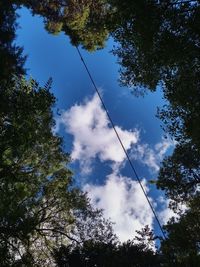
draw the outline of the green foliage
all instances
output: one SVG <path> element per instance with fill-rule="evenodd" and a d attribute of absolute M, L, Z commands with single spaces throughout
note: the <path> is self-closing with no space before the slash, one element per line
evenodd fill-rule
<path fill-rule="evenodd" d="M 179 204 L 181 203 L 184 204 L 196 195 L 196 191 L 200 183 L 200 157 L 199 150 L 194 147 L 191 143 L 184 143 L 186 144 L 177 145 L 172 155 L 166 158 L 162 163 L 158 178 L 157 184 L 158 188 L 165 190 L 168 197 L 176 203 Z"/>
<path fill-rule="evenodd" d="M 38 1 L 23 0 L 19 1 L 13 1 L 18 5 L 23 5 L 31 10 L 33 14 L 37 14 L 41 15 L 44 19 L 45 27 L 50 33 L 57 34 L 62 31 L 66 33 L 71 39 L 72 45 L 77 45 L 81 44 L 85 48 L 91 51 L 102 48 L 104 47 L 104 43 L 108 36 L 107 21 L 110 17 L 112 10 L 108 4 L 106 0 L 80 0 L 82 1 L 75 0 L 63 1 L 59 0 L 49 1 Z"/>
<path fill-rule="evenodd" d="M 124 266 L 150 266 L 199 266 L 200 241 L 199 185 L 200 140 L 199 136 L 200 128 L 200 62 L 199 58 L 200 30 L 200 6 L 197 0 L 182 1 L 114 0 L 50 0 L 46 1 L 26 0 L 4 1 L 0 2 L 0 33 L 1 37 L 0 50 L 0 82 L 0 231 L 0 252 L 1 266 L 53 266 L 52 251 L 54 250 L 58 266 L 69 263 L 74 266 Z M 118 44 L 113 51 L 121 65 L 121 83 L 132 88 L 135 93 L 143 94 L 148 90 L 154 91 L 160 85 L 168 104 L 159 111 L 159 116 L 164 123 L 165 131 L 169 132 L 178 143 L 172 156 L 166 158 L 162 164 L 157 183 L 158 188 L 165 190 L 166 196 L 171 199 L 170 207 L 181 216 L 178 220 L 172 219 L 165 227 L 168 234 L 167 240 L 162 240 L 162 260 L 148 247 L 154 240 L 148 228 L 144 229 L 136 239 L 139 244 L 131 241 L 117 246 L 115 236 L 112 231 L 112 224 L 102 218 L 101 212 L 92 210 L 84 194 L 73 187 L 72 175 L 67 166 L 69 155 L 63 152 L 61 139 L 51 132 L 54 125 L 51 108 L 55 100 L 49 89 L 50 85 L 43 89 L 33 80 L 27 81 L 23 78 L 12 77 L 24 73 L 23 64 L 22 49 L 13 44 L 16 27 L 16 8 L 23 5 L 34 13 L 43 17 L 46 30 L 53 34 L 58 34 L 62 31 L 69 36 L 73 45 L 81 45 L 86 49 L 92 51 L 103 47 L 110 33 Z M 180 203 L 188 207 L 185 212 L 179 212 Z"/>
<path fill-rule="evenodd" d="M 139 234 L 137 242 L 133 241 L 129 241 L 123 244 L 114 242 L 104 241 L 89 240 L 85 242 L 79 246 L 62 246 L 54 252 L 54 256 L 58 267 L 62 267 L 66 266 L 72 267 L 77 266 L 75 267 L 84 266 L 91 267 L 95 266 L 100 267 L 119 267 L 123 266 L 130 267 L 134 267 L 138 266 L 142 267 L 151 266 L 157 267 L 161 266 L 161 259 L 158 254 L 153 252 L 149 247 L 149 243 L 143 242 L 145 240 L 150 240 L 149 231 L 147 226 Z"/>
<path fill-rule="evenodd" d="M 158 188 L 165 190 L 166 196 L 170 198 L 170 206 L 179 216 L 179 220 L 172 219 L 166 226 L 168 236 L 167 241 L 163 240 L 162 247 L 163 254 L 166 259 L 166 266 L 199 266 L 199 255 L 200 251 L 199 242 L 199 223 L 200 219 L 199 208 L 200 158 L 200 89 L 200 52 L 199 48 L 200 40 L 200 2 L 196 0 L 192 1 L 149 1 L 145 0 L 139 1 L 128 1 L 110 0 L 111 4 L 115 6 L 118 23 L 112 34 L 118 46 L 114 48 L 113 53 L 118 56 L 119 63 L 121 64 L 120 77 L 121 84 L 126 86 L 131 87 L 134 93 L 139 93 L 143 94 L 148 90 L 154 91 L 158 86 L 162 88 L 167 104 L 159 111 L 158 115 L 162 120 L 164 124 L 164 130 L 171 134 L 172 138 L 178 142 L 172 156 L 167 157 L 163 162 L 159 174 L 157 184 Z M 180 208 L 183 204 L 188 208 L 184 213 Z"/>
<path fill-rule="evenodd" d="M 176 4 L 175 1 L 148 1 L 144 0 L 140 1 L 124 1 L 112 0 L 112 4 L 116 6 L 117 10 L 116 14 L 119 18 L 118 26 L 112 35 L 120 45 L 115 51 L 119 58 L 122 65 L 122 79 L 123 83 L 130 86 L 141 85 L 149 88 L 154 91 L 156 86 L 160 81 L 168 82 L 175 76 L 182 71 L 188 62 L 194 68 L 198 66 L 199 49 L 197 45 L 199 41 L 199 28 L 198 24 L 199 16 L 199 5 L 198 1 L 180 1 Z"/>
<path fill-rule="evenodd" d="M 84 212 L 80 211 L 76 211 L 75 213 L 76 221 L 73 228 L 72 228 L 71 232 L 76 238 L 79 242 L 81 244 L 87 241 L 101 242 L 108 243 L 113 243 L 117 242 L 117 238 L 115 234 L 113 232 L 113 227 L 112 229 L 113 224 L 108 220 L 104 219 L 103 215 L 101 210 L 94 210 L 89 204 L 89 207 Z"/>
<path fill-rule="evenodd" d="M 24 74 L 24 72 L 23 65 L 26 58 L 22 56 L 22 48 L 19 47 L 14 44 L 13 43 L 15 39 L 15 31 L 17 27 L 16 22 L 17 15 L 16 14 L 16 7 L 15 7 L 9 2 L 11 1 L 3 0 L 0 3 L 0 60 L 0 79 L 1 83 L 4 82 L 11 77 L 11 74 Z"/>
<path fill-rule="evenodd" d="M 114 0 L 110 2 L 117 7 L 116 15 L 119 17 L 116 29 L 112 34 L 118 45 L 113 52 L 118 58 L 121 65 L 121 83 L 132 88 L 134 92 L 143 94 L 148 89 L 154 91 L 159 85 L 163 90 L 165 99 L 170 103 L 160 110 L 159 116 L 163 121 L 165 125 L 165 130 L 169 132 L 177 141 L 190 140 L 200 149 L 199 127 L 200 123 L 200 79 L 200 61 L 199 52 L 200 35 L 199 20 L 200 8 L 199 1 L 148 1 L 144 0 L 140 1 L 120 1 Z"/>
<path fill-rule="evenodd" d="M 63 25 L 61 22 L 56 22 L 48 21 L 47 23 L 46 21 L 45 27 L 48 32 L 54 34 L 54 35 L 58 35 L 62 29 Z"/>
<path fill-rule="evenodd" d="M 200 209 L 199 204 L 200 198 L 199 194 L 194 198 L 192 199 L 188 205 L 188 210 L 183 214 L 179 220 L 172 219 L 165 227 L 168 233 L 168 237 L 167 240 L 163 240 L 162 244 L 161 249 L 165 257 L 166 266 L 178 266 L 182 267 L 193 266 L 195 267 L 200 265 L 200 242 L 199 244 L 200 237 Z"/>
<path fill-rule="evenodd" d="M 156 5 L 155 1 L 115 1 L 111 1 L 116 7 L 116 20 L 118 20 L 118 25 L 112 35 L 119 45 L 113 50 L 114 54 L 118 56 L 119 61 L 122 67 L 121 72 L 121 83 L 126 86 L 135 87 L 139 86 L 148 87 L 153 91 L 159 79 L 159 70 L 158 72 L 159 65 L 154 63 L 159 56 L 154 53 L 155 47 L 154 40 L 158 33 L 160 21 L 160 12 Z"/>
<path fill-rule="evenodd" d="M 200 158 L 199 149 L 190 142 L 177 145 L 171 157 L 167 157 L 163 162 L 159 174 L 157 184 L 158 188 L 165 190 L 165 194 L 170 200 L 170 206 L 178 215 L 178 219 L 171 219 L 165 227 L 168 234 L 167 240 L 163 240 L 162 243 L 161 249 L 166 259 L 166 266 L 181 266 L 185 267 L 190 266 L 199 266 L 200 262 L 200 242 L 199 244 L 200 236 L 199 237 L 200 229 L 200 208 L 199 204 L 200 198 L 199 194 L 200 176 Z M 181 209 L 185 205 L 186 210 Z"/>
<path fill-rule="evenodd" d="M 26 262 L 27 257 L 31 258 L 35 266 L 48 262 L 49 249 L 62 242 L 63 237 L 69 242 L 70 238 L 69 229 L 76 219 L 74 212 L 76 210 L 80 212 L 85 210 L 87 206 L 87 201 L 80 191 L 72 187 L 71 173 L 66 165 L 69 161 L 69 156 L 63 152 L 61 139 L 52 133 L 52 127 L 54 126 L 53 115 L 51 109 L 55 101 L 54 97 L 47 89 L 39 87 L 33 79 L 28 82 L 24 79 L 13 78 L 6 86 L 1 86 L 0 95 L 1 102 L 0 107 L 0 156 L 0 233 L 0 253 L 7 253 L 4 258 L 6 266 L 11 266 L 10 261 L 14 264 L 17 257 L 21 258 L 21 262 Z"/>

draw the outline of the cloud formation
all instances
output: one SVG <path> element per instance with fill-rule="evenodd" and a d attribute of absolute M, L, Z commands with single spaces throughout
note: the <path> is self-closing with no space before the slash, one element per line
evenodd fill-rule
<path fill-rule="evenodd" d="M 160 220 L 162 224 L 166 224 L 169 220 L 170 218 L 175 217 L 177 218 L 177 216 L 172 209 L 169 208 L 170 199 L 166 199 L 162 196 L 161 195 L 157 201 L 159 202 L 161 209 L 158 215 L 159 219 Z"/>
<path fill-rule="evenodd" d="M 158 215 L 160 220 L 162 224 L 166 224 L 170 219 L 170 218 L 174 217 L 177 220 L 179 220 L 181 214 L 185 214 L 183 213 L 189 208 L 184 204 L 180 204 L 178 205 L 179 213 L 175 213 L 172 209 L 169 208 L 169 205 L 171 200 L 169 199 L 167 199 L 162 196 L 160 196 L 157 200 L 160 206 L 160 211 Z"/>
<path fill-rule="evenodd" d="M 72 159 L 79 161 L 82 173 L 87 174 L 91 172 L 92 168 L 92 161 L 97 157 L 101 162 L 110 161 L 115 164 L 122 164 L 126 158 L 123 150 L 112 128 L 105 112 L 96 93 L 92 98 L 86 100 L 80 104 L 76 104 L 66 111 L 62 112 L 61 116 L 57 121 L 57 126 L 55 131 L 58 131 L 60 123 L 64 125 L 66 132 L 73 136 L 73 148 L 71 154 Z M 162 138 L 161 142 L 152 147 L 145 143 L 142 143 L 139 138 L 139 130 L 135 128 L 130 130 L 123 129 L 119 126 L 115 126 L 125 148 L 129 153 L 133 160 L 137 160 L 141 163 L 149 167 L 150 170 L 154 172 L 158 172 L 160 163 L 168 149 L 174 146 L 174 142 L 169 139 Z"/>
<path fill-rule="evenodd" d="M 58 122 L 64 124 L 67 132 L 73 135 L 73 149 L 71 155 L 72 159 L 79 160 L 81 165 L 84 169 L 86 173 L 90 171 L 91 165 L 91 160 L 98 157 L 102 162 L 108 160 L 118 163 L 123 162 L 125 158 L 125 154 L 120 145 L 115 133 L 110 125 L 107 117 L 105 112 L 102 108 L 100 101 L 96 93 L 91 100 L 86 101 L 82 104 L 78 105 L 74 105 L 70 110 L 63 112 L 61 117 Z M 131 130 L 125 130 L 118 126 L 115 127 L 119 135 L 123 142 L 125 149 L 128 150 L 132 147 L 132 145 L 137 143 L 139 135 L 139 131 L 135 129 Z"/>
<path fill-rule="evenodd" d="M 80 164 L 82 173 L 87 174 L 91 172 L 93 160 L 98 159 L 102 162 L 109 161 L 111 168 L 112 166 L 113 173 L 107 176 L 103 185 L 96 185 L 92 183 L 88 183 L 84 185 L 84 191 L 87 191 L 93 205 L 104 210 L 104 216 L 111 219 L 115 223 L 114 230 L 122 242 L 135 237 L 135 230 L 139 230 L 146 225 L 153 227 L 153 214 L 138 183 L 125 176 L 119 175 L 120 171 L 125 165 L 126 161 L 126 157 L 112 128 L 105 112 L 102 107 L 98 96 L 95 94 L 92 98 L 85 100 L 83 103 L 74 105 L 68 110 L 63 112 L 57 123 L 57 132 L 60 124 L 64 125 L 66 132 L 73 136 L 73 147 L 71 155 L 72 159 L 77 160 Z M 136 160 L 145 165 L 154 172 L 158 172 L 160 162 L 169 148 L 173 145 L 172 141 L 165 139 L 153 146 L 141 142 L 138 129 L 125 130 L 118 126 L 115 127 L 126 149 L 133 160 Z M 173 215 L 167 207 L 168 202 L 163 200 L 159 202 L 162 208 L 159 215 L 162 222 L 166 222 L 169 217 Z M 147 192 L 149 191 L 145 180 L 143 180 L 143 184 Z"/>
<path fill-rule="evenodd" d="M 153 215 L 151 210 L 143 194 L 139 185 L 136 181 L 131 180 L 130 178 L 119 175 L 117 173 L 113 173 L 107 177 L 105 184 L 101 185 L 97 185 L 89 184 L 85 185 L 84 190 L 88 192 L 88 195 L 91 200 L 92 204 L 96 207 L 104 210 L 104 216 L 111 219 L 115 223 L 113 228 L 115 232 L 121 241 L 127 241 L 135 236 L 135 231 L 140 229 L 146 225 L 152 227 L 153 221 Z M 145 180 L 141 181 L 147 192 L 148 190 Z"/>
<path fill-rule="evenodd" d="M 137 160 L 150 168 L 150 170 L 154 172 L 158 172 L 160 168 L 160 163 L 168 150 L 168 149 L 173 147 L 174 146 L 174 142 L 171 140 L 167 138 L 162 138 L 161 142 L 158 143 L 152 148 L 147 144 L 138 143 L 137 145 L 132 148 L 131 153 L 131 158 L 135 160 Z"/>

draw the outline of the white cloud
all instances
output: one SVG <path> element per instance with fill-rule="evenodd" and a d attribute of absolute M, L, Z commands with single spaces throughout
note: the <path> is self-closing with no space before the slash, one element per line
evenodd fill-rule
<path fill-rule="evenodd" d="M 152 149 L 148 144 L 137 144 L 136 146 L 132 148 L 131 153 L 131 157 L 136 160 L 138 160 L 142 163 L 149 167 L 152 171 L 157 172 L 158 172 L 160 167 L 160 163 L 162 160 L 168 149 L 174 146 L 174 142 L 172 140 L 168 139 L 162 138 L 161 142 L 157 143 Z"/>
<path fill-rule="evenodd" d="M 104 185 L 99 186 L 90 184 L 85 185 L 84 190 L 88 192 L 88 195 L 92 202 L 95 207 L 100 208 L 104 210 L 104 216 L 111 219 L 115 223 L 113 228 L 116 234 L 117 234 L 121 241 L 125 241 L 134 237 L 135 235 L 135 231 L 140 229 L 146 225 L 152 227 L 153 221 L 153 215 L 151 210 L 143 194 L 139 185 L 136 181 L 131 180 L 130 178 L 121 176 L 115 173 L 108 176 L 106 181 Z M 141 181 L 147 192 L 148 190 L 145 180 Z"/>
<path fill-rule="evenodd" d="M 105 112 L 102 108 L 100 101 L 97 95 L 95 94 L 92 99 L 86 101 L 82 104 L 78 105 L 74 105 L 70 110 L 63 112 L 61 117 L 58 122 L 64 124 L 67 132 L 73 135 L 74 138 L 73 143 L 73 149 L 71 155 L 72 159 L 79 160 L 81 165 L 86 173 L 90 171 L 91 165 L 91 160 L 97 157 L 102 161 L 110 160 L 117 163 L 121 163 L 125 159 L 125 155 L 120 145 L 115 133 L 110 125 L 107 117 Z M 126 150 L 129 150 L 133 144 L 137 143 L 139 134 L 138 130 L 135 129 L 131 130 L 125 130 L 118 126 L 115 127 L 123 143 Z"/>
<path fill-rule="evenodd" d="M 158 201 L 160 208 L 160 212 L 158 214 L 160 220 L 162 224 L 166 224 L 170 219 L 171 218 L 173 217 L 178 220 L 179 219 L 181 214 L 182 214 L 187 210 L 187 206 L 184 204 L 179 204 L 178 207 L 178 213 L 176 213 L 171 209 L 169 207 L 170 201 L 172 200 L 168 199 L 167 199 L 162 196 L 160 196 L 157 201 Z"/>
<path fill-rule="evenodd" d="M 162 224 L 166 224 L 169 220 L 169 219 L 173 217 L 177 217 L 177 216 L 173 211 L 173 210 L 169 208 L 170 199 L 166 199 L 162 196 L 160 196 L 158 200 L 159 206 L 160 204 L 161 209 L 158 215 L 159 218 Z"/>
<path fill-rule="evenodd" d="M 86 184 L 83 189 L 88 192 L 94 206 L 104 209 L 104 214 L 106 218 L 110 218 L 115 224 L 114 229 L 122 242 L 135 237 L 135 230 L 139 230 L 146 225 L 153 226 L 153 214 L 138 183 L 127 177 L 121 176 L 119 173 L 126 163 L 126 157 L 112 128 L 105 112 L 102 107 L 98 96 L 95 94 L 91 99 L 87 99 L 83 103 L 74 105 L 68 111 L 63 111 L 60 118 L 58 119 L 55 131 L 59 130 L 60 124 L 64 125 L 66 132 L 73 136 L 73 147 L 71 155 L 72 159 L 77 160 L 80 164 L 82 173 L 86 174 L 92 171 L 92 161 L 97 158 L 102 162 L 109 160 L 113 171 L 111 175 L 107 176 L 104 184 L 100 186 L 92 184 Z M 126 130 L 116 125 L 116 129 L 123 143 L 125 148 L 130 154 L 132 159 L 138 161 L 147 166 L 154 172 L 158 172 L 160 162 L 169 148 L 175 144 L 168 139 L 163 139 L 153 147 L 147 144 L 140 142 L 139 137 L 139 130 L 135 129 L 130 130 Z M 159 214 L 161 220 L 164 224 L 171 215 L 171 211 L 167 207 L 168 202 L 160 201 L 161 208 Z M 148 189 L 145 180 L 143 180 L 143 185 L 148 193 Z"/>
<path fill-rule="evenodd" d="M 83 103 L 72 106 L 69 110 L 63 111 L 57 122 L 56 127 L 54 131 L 58 132 L 60 124 L 64 125 L 66 132 L 73 136 L 73 148 L 71 154 L 72 159 L 78 160 L 81 166 L 81 169 L 85 174 L 90 172 L 92 160 L 98 157 L 103 162 L 109 160 L 114 173 L 119 173 L 120 168 L 124 168 L 126 156 L 112 128 L 105 112 L 96 93 L 92 98 L 86 99 Z M 151 170 L 156 172 L 159 171 L 159 165 L 168 149 L 174 146 L 174 142 L 168 138 L 162 138 L 161 142 L 158 143 L 151 147 L 149 144 L 143 143 L 140 141 L 138 129 L 126 130 L 116 125 L 116 129 L 121 139 L 126 150 L 129 150 L 132 159 L 140 162 L 148 166 Z"/>
<path fill-rule="evenodd" d="M 78 160 L 81 168 L 82 173 L 87 174 L 91 172 L 92 168 L 92 159 L 98 158 L 103 162 L 108 160 L 113 162 L 110 164 L 123 164 L 126 158 L 125 154 L 112 128 L 105 112 L 96 93 L 92 98 L 86 100 L 80 104 L 76 104 L 66 111 L 62 112 L 61 116 L 57 121 L 56 128 L 53 130 L 58 132 L 60 124 L 64 125 L 66 132 L 73 136 L 73 147 L 71 155 L 73 160 Z M 152 147 L 149 144 L 143 143 L 139 140 L 139 130 L 137 129 L 126 130 L 116 125 L 116 129 L 121 139 L 126 150 L 130 154 L 132 159 L 140 162 L 149 167 L 150 170 L 154 172 L 158 172 L 160 167 L 159 165 L 168 149 L 174 146 L 174 142 L 169 139 L 162 138 L 161 142 L 158 143 Z"/>

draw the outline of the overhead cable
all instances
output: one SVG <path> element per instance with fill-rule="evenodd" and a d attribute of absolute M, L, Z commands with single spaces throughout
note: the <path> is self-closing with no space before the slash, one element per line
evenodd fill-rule
<path fill-rule="evenodd" d="M 102 97 L 101 96 L 99 90 L 96 85 L 96 84 L 82 55 L 77 45 L 76 47 L 77 51 L 82 62 L 91 81 L 98 96 L 105 111 L 113 129 L 120 144 L 122 148 L 133 172 L 138 182 L 145 197 L 156 220 L 164 239 L 166 239 L 166 236 L 158 217 L 148 196 L 146 191 L 138 174 L 133 164 L 127 151 L 126 150 L 124 145 L 118 133 L 114 123 L 107 109 Z"/>

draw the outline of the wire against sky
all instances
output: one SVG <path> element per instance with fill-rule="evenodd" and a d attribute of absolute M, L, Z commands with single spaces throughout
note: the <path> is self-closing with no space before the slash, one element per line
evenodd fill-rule
<path fill-rule="evenodd" d="M 166 236 L 163 229 L 158 217 L 154 209 L 152 204 L 149 199 L 144 187 L 142 184 L 141 180 L 138 175 L 134 166 L 128 154 L 120 137 L 117 131 L 114 123 L 107 109 L 102 97 L 101 97 L 100 93 L 92 76 L 82 55 L 77 45 L 76 47 L 77 51 L 84 66 L 91 81 L 100 100 L 105 111 L 113 129 L 122 148 L 128 161 L 133 172 L 137 180 L 146 199 L 149 205 L 156 220 L 159 227 L 164 238 L 165 240 L 166 238 Z"/>

